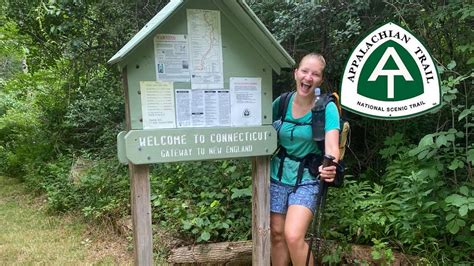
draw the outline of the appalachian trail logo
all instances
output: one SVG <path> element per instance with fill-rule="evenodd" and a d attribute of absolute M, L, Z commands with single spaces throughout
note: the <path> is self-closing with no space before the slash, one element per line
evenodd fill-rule
<path fill-rule="evenodd" d="M 401 119 L 420 115 L 440 106 L 441 102 L 441 92 L 437 69 L 428 51 L 414 35 L 394 23 L 387 23 L 367 35 L 357 46 L 352 53 L 346 65 L 341 85 L 341 105 L 348 110 L 368 117 L 380 119 Z"/>

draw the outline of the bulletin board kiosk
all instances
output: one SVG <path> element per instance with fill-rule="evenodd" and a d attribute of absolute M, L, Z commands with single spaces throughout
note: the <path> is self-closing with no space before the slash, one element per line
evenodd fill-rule
<path fill-rule="evenodd" d="M 269 182 L 269 160 L 277 145 L 276 131 L 272 128 L 272 70 L 279 74 L 281 69 L 294 66 L 294 61 L 279 44 L 243 0 L 172 0 L 122 48 L 109 60 L 109 64 L 117 64 L 123 75 L 123 84 L 125 92 L 127 130 L 118 134 L 118 157 L 121 162 L 129 164 L 132 194 L 132 216 L 134 229 L 135 263 L 139 265 L 152 265 L 151 217 L 149 171 L 148 164 L 172 162 L 251 157 L 253 169 L 252 227 L 253 265 L 270 265 Z"/>

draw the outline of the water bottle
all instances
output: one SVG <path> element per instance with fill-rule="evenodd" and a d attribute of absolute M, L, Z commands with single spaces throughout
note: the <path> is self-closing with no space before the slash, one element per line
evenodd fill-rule
<path fill-rule="evenodd" d="M 315 100 L 315 104 L 316 106 L 316 102 L 320 99 L 321 94 L 321 90 L 318 86 L 316 89 L 315 87 L 315 97 L 316 95 Z"/>

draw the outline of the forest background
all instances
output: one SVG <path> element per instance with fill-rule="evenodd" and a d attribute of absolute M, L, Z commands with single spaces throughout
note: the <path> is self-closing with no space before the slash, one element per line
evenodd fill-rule
<path fill-rule="evenodd" d="M 434 264 L 474 262 L 474 180 L 472 167 L 474 162 L 473 130 L 474 126 L 473 86 L 474 45 L 473 40 L 474 6 L 470 1 L 452 0 L 413 1 L 405 0 L 366 1 L 362 0 L 264 1 L 248 0 L 248 4 L 294 59 L 310 51 L 322 52 L 328 61 L 323 90 L 337 91 L 344 65 L 354 45 L 373 26 L 392 21 L 408 29 L 424 41 L 438 66 L 442 88 L 442 107 L 435 112 L 415 118 L 398 121 L 374 120 L 347 113 L 352 126 L 350 150 L 346 156 L 347 176 L 344 188 L 330 190 L 323 228 L 325 238 L 337 240 L 340 245 L 335 254 L 325 257 L 326 261 L 338 262 L 349 243 L 375 245 L 386 259 L 390 259 L 390 251 L 397 250 L 422 257 Z M 92 222 L 108 222 L 127 217 L 130 211 L 130 191 L 127 167 L 118 163 L 116 156 L 116 134 L 124 129 L 124 97 L 120 74 L 117 67 L 105 64 L 126 42 L 168 2 L 159 0 L 107 1 L 64 0 L 0 0 L 0 174 L 21 179 L 35 192 L 46 195 L 49 209 L 53 212 L 78 212 Z M 251 184 L 250 161 L 245 159 L 153 165 L 151 172 L 153 220 L 155 231 L 162 227 L 186 243 L 244 240 L 251 238 Z M 294 87 L 291 69 L 278 76 L 274 75 L 274 97 Z M 83 170 L 79 174 L 72 172 L 71 168 Z"/>

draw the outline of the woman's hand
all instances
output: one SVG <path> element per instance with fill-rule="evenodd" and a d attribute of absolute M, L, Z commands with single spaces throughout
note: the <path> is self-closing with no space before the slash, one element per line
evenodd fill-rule
<path fill-rule="evenodd" d="M 329 183 L 334 181 L 336 174 L 336 166 L 334 165 L 323 167 L 322 164 L 319 168 L 320 178 L 321 181 L 329 182 Z"/>

